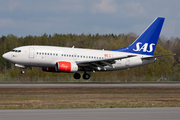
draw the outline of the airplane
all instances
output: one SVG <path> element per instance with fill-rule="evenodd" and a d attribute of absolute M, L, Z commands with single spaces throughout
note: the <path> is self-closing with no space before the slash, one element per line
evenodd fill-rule
<path fill-rule="evenodd" d="M 108 51 L 106 50 L 83 49 L 77 48 L 72 47 L 72 48 L 68 47 L 48 46 L 42 46 L 34 45 L 17 47 L 10 51 L 2 55 L 3 58 L 13 63 L 17 67 L 23 68 L 21 72 L 23 75 L 25 72 L 24 68 L 29 67 L 41 67 L 42 71 L 51 72 L 61 72 L 74 73 L 74 79 L 80 79 L 81 75 L 77 71 L 84 71 L 83 78 L 84 80 L 88 80 L 91 76 L 86 72 L 109 71 L 127 69 L 144 65 L 156 62 L 156 58 L 168 56 L 173 55 L 173 54 L 153 56 L 159 36 L 164 22 L 165 18 L 161 17 L 157 17 L 145 30 L 132 44 L 127 47 Z"/>

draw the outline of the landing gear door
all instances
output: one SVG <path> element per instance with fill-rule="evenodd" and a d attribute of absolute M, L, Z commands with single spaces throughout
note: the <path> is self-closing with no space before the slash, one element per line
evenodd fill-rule
<path fill-rule="evenodd" d="M 29 58 L 34 58 L 34 48 L 30 47 L 29 50 Z"/>

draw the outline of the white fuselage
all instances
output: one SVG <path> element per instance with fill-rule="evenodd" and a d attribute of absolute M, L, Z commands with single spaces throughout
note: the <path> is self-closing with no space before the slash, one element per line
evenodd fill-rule
<path fill-rule="evenodd" d="M 117 57 L 125 55 L 137 55 L 134 57 L 116 60 L 112 67 L 107 65 L 108 66 L 104 66 L 105 69 L 101 69 L 100 71 L 104 71 L 104 70 L 108 71 L 113 70 L 117 70 L 135 67 L 147 64 L 153 63 L 155 60 L 155 58 L 145 59 L 141 59 L 144 57 L 150 57 L 150 56 L 138 54 L 135 54 L 124 52 L 110 51 L 102 50 L 85 49 L 73 48 L 63 47 L 47 46 L 24 46 L 22 47 L 18 47 L 9 52 L 6 53 L 2 56 L 9 61 L 15 63 L 16 66 L 22 66 L 41 67 L 55 67 L 56 62 L 61 61 L 67 61 L 71 62 L 84 61 L 99 60 L 104 59 Z"/>

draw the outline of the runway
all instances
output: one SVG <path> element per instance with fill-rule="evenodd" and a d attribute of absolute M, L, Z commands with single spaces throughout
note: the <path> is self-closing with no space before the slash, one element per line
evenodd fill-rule
<path fill-rule="evenodd" d="M 180 87 L 180 83 L 90 83 L 86 82 L 88 83 L 0 83 L 0 87 Z"/>
<path fill-rule="evenodd" d="M 106 108 L 102 109 L 41 109 L 21 110 L 0 110 L 0 119 L 5 120 L 31 120 L 179 120 L 180 116 L 180 108 Z"/>

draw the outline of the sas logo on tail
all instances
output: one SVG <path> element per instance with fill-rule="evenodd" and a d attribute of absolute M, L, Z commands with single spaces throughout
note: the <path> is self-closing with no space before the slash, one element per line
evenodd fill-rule
<path fill-rule="evenodd" d="M 142 46 L 141 47 L 139 46 L 143 43 L 139 42 L 136 44 L 136 49 L 132 49 L 135 51 L 139 51 L 143 50 L 143 52 L 152 52 L 153 50 L 153 45 L 156 45 L 153 43 L 152 42 L 149 46 L 148 43 L 146 43 Z M 148 49 L 148 47 L 149 47 L 149 48 Z"/>

